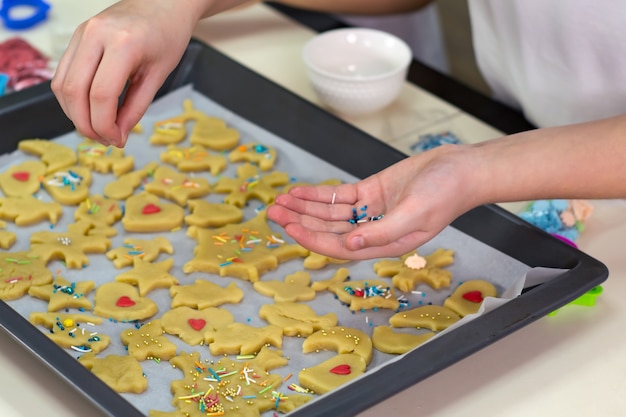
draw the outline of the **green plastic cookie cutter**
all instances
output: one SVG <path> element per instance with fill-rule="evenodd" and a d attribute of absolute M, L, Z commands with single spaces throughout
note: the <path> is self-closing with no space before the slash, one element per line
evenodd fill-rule
<path fill-rule="evenodd" d="M 571 302 L 564 306 L 573 305 L 579 305 L 588 307 L 592 307 L 596 304 L 596 299 L 603 291 L 602 286 L 598 285 L 585 293 Z M 558 309 L 548 314 L 548 316 L 554 316 L 558 311 Z"/>

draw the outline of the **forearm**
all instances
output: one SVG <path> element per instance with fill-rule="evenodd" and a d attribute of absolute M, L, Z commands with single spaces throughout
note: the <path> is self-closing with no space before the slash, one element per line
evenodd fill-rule
<path fill-rule="evenodd" d="M 475 168 L 480 172 L 475 178 L 480 180 L 480 199 L 482 203 L 516 201 L 550 198 L 613 198 L 626 197 L 626 115 L 619 117 L 575 125 L 535 130 L 472 146 L 470 150 L 477 164 Z"/>
<path fill-rule="evenodd" d="M 432 2 L 429 0 L 338 0 L 280 0 L 275 2 L 291 6 L 321 12 L 345 14 L 378 15 L 404 13 L 417 10 Z"/>

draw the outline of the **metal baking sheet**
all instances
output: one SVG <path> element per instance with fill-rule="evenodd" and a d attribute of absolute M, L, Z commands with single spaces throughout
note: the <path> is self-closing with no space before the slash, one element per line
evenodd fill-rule
<path fill-rule="evenodd" d="M 484 206 L 469 212 L 422 249 L 425 255 L 438 246 L 455 250 L 456 258 L 451 268 L 457 280 L 481 277 L 496 283 L 500 290 L 512 289 L 525 274 L 537 267 L 550 272 L 548 281 L 529 288 L 505 304 L 440 336 L 410 353 L 395 357 L 377 354 L 367 373 L 356 382 L 323 396 L 289 414 L 295 416 L 312 416 L 333 414 L 352 415 L 404 388 L 419 381 L 572 300 L 606 279 L 606 269 L 601 263 L 545 234 L 509 213 L 494 206 Z M 279 151 L 278 169 L 294 175 L 297 180 L 313 182 L 334 177 L 347 181 L 365 177 L 404 157 L 400 153 L 232 61 L 207 46 L 193 41 L 180 65 L 167 81 L 142 122 L 145 126 L 180 113 L 183 98 L 192 98 L 195 105 L 207 112 L 222 118 L 242 132 L 242 143 L 254 140 L 276 145 Z M 75 355 L 68 354 L 48 340 L 44 334 L 25 320 L 29 312 L 41 307 L 26 299 L 0 304 L 0 325 L 44 362 L 111 416 L 144 416 L 149 408 L 170 411 L 169 381 L 178 377 L 175 370 L 164 371 L 171 377 L 149 377 L 164 373 L 163 365 L 141 363 L 149 379 L 150 393 L 143 395 L 117 395 L 75 361 Z M 40 137 L 76 145 L 81 140 L 61 113 L 48 88 L 35 87 L 29 91 L 9 96 L 12 100 L 0 102 L 0 122 L 6 138 L 0 151 L 10 154 L 20 139 Z M 341 325 L 367 328 L 370 323 L 385 324 L 385 313 L 370 313 L 367 325 L 362 314 L 344 314 L 347 310 L 330 297 L 318 296 L 315 308 L 338 312 Z M 259 302 L 272 302 L 269 298 L 258 297 L 241 305 L 228 307 L 239 321 L 251 320 Z M 126 152 L 138 157 L 155 159 L 159 151 L 146 152 L 146 138 L 132 138 Z M 296 369 L 305 365 L 310 358 L 297 354 L 300 342 L 286 339 L 284 349 L 290 350 L 291 362 Z M 279 279 L 301 267 L 295 262 L 289 262 L 262 279 Z M 350 269 L 372 277 L 371 262 L 345 264 Z M 329 279 L 333 267 L 312 273 L 313 279 Z M 153 295 L 165 307 L 168 302 L 167 290 Z M 431 301 L 438 304 L 447 294 L 430 291 Z M 193 282 L 195 277 L 173 272 L 183 284 Z M 99 271 L 98 262 L 111 262 L 90 255 L 93 270 Z M 63 275 L 70 280 L 79 280 L 86 271 L 74 271 L 76 277 Z M 103 280 L 111 278 L 90 273 L 89 280 Z M 34 117 L 40 121 L 36 124 L 20 122 Z M 260 319 L 254 317 L 253 325 L 265 325 Z M 184 258 L 176 261 L 175 268 L 181 268 Z M 221 285 L 227 284 L 223 277 L 215 277 Z M 116 353 L 111 346 L 101 354 Z M 250 217 L 255 207 L 249 207 L 246 219 Z M 186 238 L 179 236 L 181 248 Z M 116 331 L 107 333 L 114 339 Z M 143 166 L 139 159 L 135 166 Z"/>

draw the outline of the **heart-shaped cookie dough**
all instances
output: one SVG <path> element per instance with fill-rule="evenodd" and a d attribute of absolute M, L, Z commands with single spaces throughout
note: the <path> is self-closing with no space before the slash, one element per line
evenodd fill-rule
<path fill-rule="evenodd" d="M 184 218 L 184 209 L 177 204 L 161 201 L 159 197 L 153 194 L 144 192 L 130 197 L 126 201 L 126 208 L 122 223 L 126 231 L 133 232 L 161 232 L 170 231 L 181 226 Z"/>
<path fill-rule="evenodd" d="M 158 311 L 157 304 L 149 298 L 141 297 L 135 287 L 129 284 L 120 282 L 110 282 L 102 285 L 96 290 L 95 297 L 95 304 L 93 313 L 98 316 L 119 321 L 130 321 L 143 320 L 154 316 Z"/>

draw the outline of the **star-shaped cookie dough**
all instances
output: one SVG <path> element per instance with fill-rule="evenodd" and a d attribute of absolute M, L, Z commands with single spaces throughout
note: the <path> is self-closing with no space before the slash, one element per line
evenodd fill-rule
<path fill-rule="evenodd" d="M 116 281 L 130 284 L 138 287 L 139 293 L 142 297 L 155 289 L 160 288 L 169 288 L 179 283 L 178 279 L 168 272 L 172 267 L 174 262 L 174 258 L 169 258 L 161 262 L 153 263 L 136 257 L 134 259 L 133 268 L 120 274 L 115 277 Z"/>
<path fill-rule="evenodd" d="M 221 177 L 214 186 L 213 191 L 217 193 L 227 193 L 224 202 L 243 208 L 250 199 L 257 199 L 266 204 L 273 202 L 279 191 L 274 187 L 281 186 L 287 184 L 290 179 L 289 174 L 282 172 L 276 171 L 263 175 L 259 175 L 257 167 L 251 164 L 247 163 L 237 167 L 237 178 Z"/>
<path fill-rule="evenodd" d="M 85 223 L 75 223 L 68 225 L 68 232 L 62 232 L 40 231 L 32 234 L 30 240 L 30 244 L 29 256 L 38 258 L 46 263 L 53 260 L 63 260 L 68 268 L 79 269 L 90 263 L 86 253 L 105 253 L 110 245 L 110 240 L 103 236 L 95 235 L 87 237 L 88 227 Z"/>
<path fill-rule="evenodd" d="M 153 181 L 146 184 L 144 188 L 147 192 L 151 193 L 175 202 L 181 206 L 185 206 L 189 199 L 204 197 L 210 193 L 210 184 L 205 178 L 199 177 L 192 177 L 174 170 L 166 166 L 160 166 L 155 171 L 153 177 Z"/>
<path fill-rule="evenodd" d="M 287 275 L 283 281 L 274 280 L 254 282 L 253 286 L 255 290 L 264 295 L 274 298 L 275 302 L 285 302 L 308 301 L 314 299 L 316 295 L 316 291 L 311 286 L 311 279 L 309 273 L 302 271 L 298 271 L 292 274 Z"/>
<path fill-rule="evenodd" d="M 186 306 L 199 309 L 204 309 L 210 307 L 216 307 L 227 303 L 234 304 L 240 303 L 244 295 L 243 291 L 233 282 L 226 287 L 222 287 L 209 281 L 202 279 L 197 279 L 194 284 L 174 286 L 170 287 L 170 294 L 172 298 L 171 308 L 175 308 L 181 306 Z"/>
<path fill-rule="evenodd" d="M 429 255 L 424 256 L 425 263 L 421 268 L 410 266 L 412 257 L 420 257 L 415 251 L 404 255 L 397 259 L 387 259 L 378 261 L 374 265 L 374 270 L 379 276 L 392 277 L 392 284 L 397 288 L 405 292 L 410 292 L 419 284 L 423 282 L 429 285 L 434 289 L 438 289 L 448 287 L 451 281 L 451 271 L 440 269 L 453 263 L 453 251 L 440 248 Z"/>
<path fill-rule="evenodd" d="M 177 348 L 165 335 L 159 319 L 156 319 L 144 324 L 138 328 L 133 328 L 122 331 L 120 335 L 122 342 L 127 348 L 129 354 L 139 361 L 158 359 L 159 360 L 168 360 L 175 356 Z"/>
<path fill-rule="evenodd" d="M 72 308 L 84 310 L 90 310 L 92 307 L 92 302 L 85 296 L 95 288 L 95 282 L 91 281 L 71 282 L 60 276 L 56 276 L 53 283 L 43 285 L 31 286 L 28 292 L 32 297 L 48 301 L 48 311 L 52 312 Z"/>
<path fill-rule="evenodd" d="M 294 258 L 307 256 L 309 251 L 299 245 L 286 243 L 279 234 L 272 231 L 265 220 L 265 211 L 261 211 L 255 218 L 237 225 L 228 225 L 212 230 L 194 227 L 188 228 L 188 235 L 194 238 L 198 243 L 194 249 L 194 257 L 183 266 L 184 273 L 199 272 L 215 273 L 224 276 L 231 276 L 254 282 L 258 281 L 263 273 L 277 268 L 279 264 Z"/>
<path fill-rule="evenodd" d="M 106 253 L 107 258 L 111 260 L 116 268 L 121 268 L 129 266 L 133 264 L 135 258 L 140 258 L 145 261 L 155 261 L 160 253 L 173 254 L 174 249 L 170 241 L 165 236 L 159 236 L 151 239 L 146 239 L 128 238 L 124 239 L 122 246 L 112 249 Z"/>

